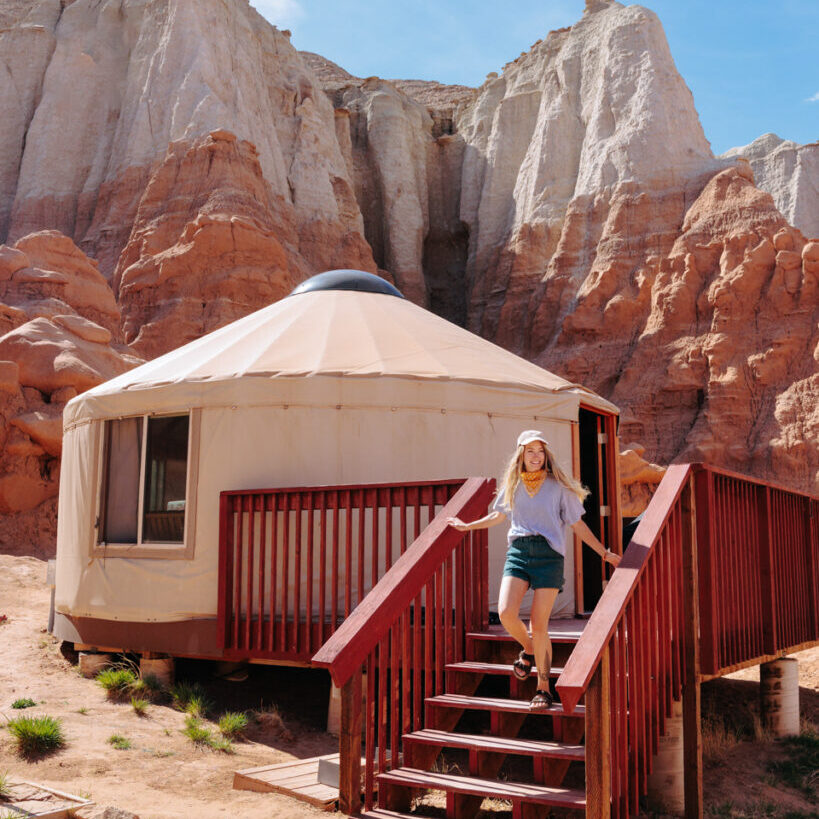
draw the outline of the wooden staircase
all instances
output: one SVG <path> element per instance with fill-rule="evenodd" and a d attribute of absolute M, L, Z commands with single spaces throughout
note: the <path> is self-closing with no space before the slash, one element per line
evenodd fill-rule
<path fill-rule="evenodd" d="M 477 814 L 485 797 L 511 802 L 513 818 L 530 819 L 547 816 L 553 808 L 585 811 L 586 801 L 583 772 L 573 771 L 571 787 L 566 782 L 571 764 L 585 762 L 585 749 L 582 743 L 586 712 L 582 705 L 567 715 L 558 702 L 547 710 L 532 713 L 528 706 L 536 687 L 536 674 L 533 670 L 528 680 L 518 680 L 511 672 L 511 664 L 520 647 L 499 628 L 467 635 L 465 660 L 446 665 L 446 693 L 426 698 L 425 728 L 402 735 L 403 765 L 377 775 L 380 807 L 365 812 L 363 816 L 391 819 L 426 816 L 424 803 L 413 805 L 414 800 L 428 790 L 445 793 L 447 819 L 469 819 Z M 582 631 L 583 621 L 571 621 L 571 628 L 560 622 L 550 633 L 557 665 L 550 672 L 556 678 Z"/>
<path fill-rule="evenodd" d="M 441 815 L 441 805 L 416 798 L 431 790 L 445 795 L 446 817 L 465 819 L 476 816 L 486 796 L 510 803 L 513 818 L 534 819 L 555 811 L 582 811 L 591 819 L 636 817 L 675 701 L 683 704 L 685 815 L 702 817 L 701 682 L 748 665 L 768 661 L 819 643 L 819 499 L 704 465 L 677 464 L 670 466 L 589 621 L 550 622 L 559 701 L 544 713 L 528 711 L 537 680 L 513 678 L 510 665 L 519 649 L 501 629 L 488 626 L 488 545 L 484 529 L 462 534 L 446 524 L 451 516 L 470 521 L 484 514 L 494 493 L 494 481 L 470 477 L 312 658 L 313 665 L 327 668 L 341 692 L 339 807 L 345 813 L 390 819 Z"/>

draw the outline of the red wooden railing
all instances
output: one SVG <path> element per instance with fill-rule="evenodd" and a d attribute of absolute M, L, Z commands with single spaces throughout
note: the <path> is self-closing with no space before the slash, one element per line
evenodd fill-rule
<path fill-rule="evenodd" d="M 229 659 L 259 658 L 307 662 L 406 550 L 463 483 L 462 479 L 419 483 L 265 489 L 221 492 L 220 501 L 218 624 L 224 656 Z"/>
<path fill-rule="evenodd" d="M 819 546 L 816 499 L 708 466 L 683 464 L 670 467 L 557 683 L 563 707 L 571 712 L 584 694 L 587 699 L 587 812 L 593 816 L 638 814 L 638 797 L 647 792 L 647 777 L 674 700 L 683 700 L 686 764 L 686 805 L 701 804 L 701 752 L 699 744 L 699 685 L 701 680 L 748 663 L 764 661 L 819 641 L 817 616 Z"/>
<path fill-rule="evenodd" d="M 695 478 L 697 507 L 711 512 L 697 515 L 697 540 L 702 617 L 701 658 L 703 673 L 717 675 L 762 657 L 795 650 L 801 645 L 815 640 L 819 629 L 817 606 L 819 582 L 816 542 L 819 500 L 715 468 L 696 471 Z"/>
<path fill-rule="evenodd" d="M 335 684 L 342 687 L 340 810 L 348 812 L 360 809 L 362 717 L 364 721 L 364 809 L 372 808 L 376 792 L 375 773 L 398 766 L 402 733 L 423 727 L 424 698 L 444 692 L 444 665 L 464 659 L 466 633 L 488 627 L 488 542 L 485 529 L 463 534 L 445 524 L 448 517 L 457 516 L 471 520 L 484 515 L 494 492 L 494 481 L 486 478 L 470 478 L 350 615 L 313 658 L 313 664 L 328 668 Z"/>

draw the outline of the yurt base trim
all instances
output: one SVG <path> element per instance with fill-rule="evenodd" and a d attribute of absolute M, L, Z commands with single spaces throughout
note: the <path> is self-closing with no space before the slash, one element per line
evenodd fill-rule
<path fill-rule="evenodd" d="M 239 650 L 221 647 L 217 618 L 202 618 L 169 622 L 138 622 L 70 616 L 55 612 L 53 633 L 58 639 L 73 643 L 78 650 L 94 649 L 98 651 L 166 654 L 175 657 L 216 660 L 243 661 L 259 664 L 310 666 L 316 642 L 300 651 Z M 331 631 L 327 623 L 324 634 L 328 637 Z M 314 624 L 315 637 L 318 637 L 318 624 Z"/>

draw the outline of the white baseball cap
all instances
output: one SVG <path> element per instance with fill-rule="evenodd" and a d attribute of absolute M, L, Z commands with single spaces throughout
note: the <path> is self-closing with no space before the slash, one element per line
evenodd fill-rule
<path fill-rule="evenodd" d="M 526 430 L 520 434 L 517 440 L 517 447 L 524 446 L 535 441 L 539 441 L 543 443 L 545 447 L 549 446 L 547 439 L 541 431 L 535 430 Z"/>

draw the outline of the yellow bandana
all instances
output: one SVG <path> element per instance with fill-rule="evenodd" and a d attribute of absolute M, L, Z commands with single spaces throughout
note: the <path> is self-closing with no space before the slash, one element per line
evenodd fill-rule
<path fill-rule="evenodd" d="M 545 468 L 537 471 L 531 472 L 524 471 L 520 473 L 520 476 L 526 491 L 531 498 L 537 493 L 544 481 L 545 477 Z"/>

